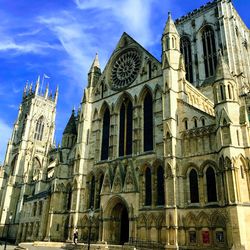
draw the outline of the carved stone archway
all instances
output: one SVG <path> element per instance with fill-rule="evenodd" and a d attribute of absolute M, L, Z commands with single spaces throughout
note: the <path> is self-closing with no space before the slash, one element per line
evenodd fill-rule
<path fill-rule="evenodd" d="M 111 198 L 105 210 L 104 217 L 104 223 L 103 227 L 104 231 L 103 230 L 104 236 L 104 240 L 109 242 L 113 244 L 123 245 L 125 243 L 129 241 L 129 228 L 130 224 L 129 217 L 129 212 L 128 207 L 125 201 L 118 197 L 114 197 L 116 198 Z"/>

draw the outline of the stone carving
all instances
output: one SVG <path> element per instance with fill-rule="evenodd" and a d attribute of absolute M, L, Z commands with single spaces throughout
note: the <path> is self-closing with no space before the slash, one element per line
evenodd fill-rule
<path fill-rule="evenodd" d="M 112 66 L 111 75 L 112 89 L 117 90 L 123 89 L 131 84 L 136 78 L 138 74 L 141 64 L 141 57 L 138 51 L 134 49 L 132 49 L 126 51 L 119 56 L 114 62 Z"/>

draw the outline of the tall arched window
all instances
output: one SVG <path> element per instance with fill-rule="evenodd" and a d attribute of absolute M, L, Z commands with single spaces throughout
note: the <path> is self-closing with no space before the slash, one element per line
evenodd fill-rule
<path fill-rule="evenodd" d="M 157 205 L 164 205 L 165 203 L 165 196 L 164 179 L 164 171 L 162 166 L 159 166 L 157 169 Z"/>
<path fill-rule="evenodd" d="M 191 83 L 193 83 L 193 73 L 192 60 L 192 56 L 191 43 L 188 37 L 182 37 L 181 40 L 181 44 L 180 48 L 182 55 L 183 53 L 184 58 L 186 74 L 186 79 Z"/>
<path fill-rule="evenodd" d="M 150 206 L 152 203 L 152 187 L 151 174 L 151 170 L 148 166 L 145 172 L 145 204 L 146 206 Z"/>
<path fill-rule="evenodd" d="M 18 155 L 16 155 L 12 161 L 11 164 L 10 174 L 12 175 L 15 174 L 16 167 L 17 163 Z"/>
<path fill-rule="evenodd" d="M 133 109 L 131 101 L 127 99 L 125 99 L 122 104 L 121 106 L 120 113 L 120 122 L 119 145 L 119 156 L 130 155 L 132 154 L 132 139 L 133 119 Z"/>
<path fill-rule="evenodd" d="M 90 187 L 90 191 L 89 195 L 90 193 L 89 202 L 89 208 L 92 208 L 90 207 L 94 208 L 95 191 L 95 177 L 93 176 L 91 180 Z"/>
<path fill-rule="evenodd" d="M 207 191 L 207 201 L 210 202 L 215 202 L 217 201 L 217 197 L 216 180 L 215 173 L 212 167 L 208 167 L 208 169 L 206 171 L 206 175 Z"/>
<path fill-rule="evenodd" d="M 101 158 L 101 160 L 107 160 L 109 156 L 109 144 L 110 126 L 110 113 L 108 108 L 107 107 L 104 113 L 103 120 L 102 141 Z"/>
<path fill-rule="evenodd" d="M 154 150 L 153 149 L 153 103 L 151 94 L 148 91 L 144 99 L 144 138 L 144 151 Z"/>
<path fill-rule="evenodd" d="M 204 62 L 206 78 L 214 75 L 217 63 L 216 47 L 215 42 L 215 37 L 213 29 L 209 26 L 207 26 L 203 29 L 202 34 L 203 51 L 204 57 Z"/>
<path fill-rule="evenodd" d="M 98 195 L 97 202 L 97 206 L 95 207 L 100 208 L 100 203 L 101 195 L 100 197 L 102 185 L 103 183 L 104 175 L 102 174 L 99 179 Z"/>
<path fill-rule="evenodd" d="M 68 187 L 67 198 L 67 202 L 66 200 L 67 207 L 66 205 L 67 210 L 70 210 L 71 209 L 72 195 L 72 191 L 71 186 L 69 189 Z"/>
<path fill-rule="evenodd" d="M 43 137 L 44 126 L 43 117 L 40 117 L 37 122 L 36 125 L 36 127 L 34 137 L 35 140 L 39 140 L 41 141 Z"/>
<path fill-rule="evenodd" d="M 190 194 L 190 202 L 193 203 L 198 203 L 199 201 L 199 192 L 198 181 L 198 177 L 197 173 L 193 168 L 190 172 L 189 177 Z"/>

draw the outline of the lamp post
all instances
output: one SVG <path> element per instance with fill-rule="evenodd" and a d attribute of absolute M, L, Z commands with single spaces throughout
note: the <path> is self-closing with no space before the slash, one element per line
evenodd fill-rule
<path fill-rule="evenodd" d="M 94 215 L 94 211 L 92 206 L 89 210 L 88 215 L 89 220 L 89 224 L 88 239 L 88 250 L 90 250 L 90 246 L 91 234 L 92 220 Z"/>
<path fill-rule="evenodd" d="M 12 218 L 12 213 L 10 213 L 9 218 L 9 222 L 7 226 L 7 230 L 5 240 L 4 250 L 6 250 L 7 242 L 9 233 L 9 229 Z"/>

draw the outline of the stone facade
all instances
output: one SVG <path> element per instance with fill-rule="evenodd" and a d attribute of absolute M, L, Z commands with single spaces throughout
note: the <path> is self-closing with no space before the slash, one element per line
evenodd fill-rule
<path fill-rule="evenodd" d="M 247 226 L 250 222 L 250 187 L 249 88 L 250 73 L 249 68 L 249 31 L 237 13 L 230 1 L 219 0 L 211 2 L 175 21 L 169 16 L 162 37 L 162 58 L 160 62 L 127 34 L 122 35 L 103 72 L 100 68 L 97 54 L 88 74 L 88 84 L 84 92 L 81 106 L 76 115 L 73 110 L 64 132 L 61 146 L 55 147 L 53 143 L 55 114 L 57 91 L 54 97 L 48 96 L 48 89 L 44 95 L 38 94 L 39 78 L 35 90 L 26 88 L 13 134 L 8 146 L 4 167 L 1 173 L 1 231 L 4 236 L 9 213 L 13 214 L 11 225 L 11 235 L 17 242 L 39 240 L 64 241 L 72 239 L 73 231 L 78 227 L 79 241 L 87 241 L 90 222 L 88 215 L 90 209 L 94 209 L 94 215 L 91 221 L 91 242 L 105 241 L 115 244 L 137 241 L 147 244 L 151 241 L 156 242 L 166 249 L 250 249 L 250 238 L 247 233 Z"/>

